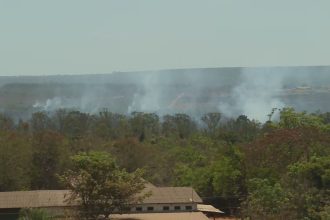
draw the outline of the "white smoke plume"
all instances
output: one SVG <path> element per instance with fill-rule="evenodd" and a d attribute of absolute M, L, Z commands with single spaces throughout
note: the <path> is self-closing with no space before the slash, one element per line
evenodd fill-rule
<path fill-rule="evenodd" d="M 44 102 L 38 101 L 37 100 L 33 106 L 33 108 L 43 111 L 52 111 L 60 108 L 64 108 L 64 106 L 62 102 L 62 98 L 60 97 L 53 97 L 55 98 L 48 99 Z"/>
<path fill-rule="evenodd" d="M 242 114 L 247 116 L 251 119 L 255 119 L 261 122 L 265 122 L 268 118 L 268 114 L 272 111 L 273 108 L 281 108 L 285 107 L 285 103 L 280 99 L 280 94 L 283 89 L 286 75 L 283 71 L 281 72 L 277 72 L 273 69 L 247 69 L 245 68 L 242 70 L 240 82 L 236 87 L 234 87 L 230 95 L 230 103 L 226 102 L 221 102 L 219 105 L 219 111 L 228 117 L 236 117 Z"/>
<path fill-rule="evenodd" d="M 132 102 L 128 107 L 128 109 L 127 113 L 131 113 L 135 111 L 148 112 L 157 112 L 159 113 L 161 109 L 161 105 L 160 103 L 163 99 L 162 95 L 162 90 L 159 82 L 159 78 L 157 74 L 149 74 L 144 77 L 143 76 L 141 87 L 138 91 L 134 94 Z"/>
<path fill-rule="evenodd" d="M 96 100 L 89 97 L 84 96 L 78 99 L 79 98 L 71 98 L 59 97 L 55 96 L 57 97 L 50 98 L 44 101 L 36 101 L 33 105 L 34 111 L 54 112 L 59 109 L 66 109 L 77 110 L 90 113 L 97 113 L 99 109 L 97 105 L 94 104 L 96 103 L 92 103 L 92 100 Z"/>
<path fill-rule="evenodd" d="M 29 87 L 28 91 L 36 89 L 30 93 L 39 95 L 34 99 L 32 94 L 28 98 L 32 100 L 28 106 L 33 106 L 32 111 L 51 111 L 61 108 L 67 108 L 95 114 L 103 109 L 122 114 L 129 114 L 135 111 L 156 113 L 160 116 L 167 114 L 183 113 L 188 114 L 194 118 L 198 118 L 205 113 L 219 111 L 225 116 L 235 118 L 242 114 L 262 122 L 266 121 L 273 108 L 293 107 L 298 111 L 314 112 L 318 110 L 325 112 L 330 110 L 330 106 L 327 101 L 330 96 L 330 67 L 262 67 L 258 68 L 218 68 L 167 70 L 138 72 L 77 76 L 55 76 L 47 78 L 49 84 L 45 85 L 46 79 L 42 79 L 37 86 Z M 12 89 L 9 84 L 4 90 Z M 0 106 L 6 109 L 3 101 Z M 38 91 L 46 91 L 44 94 Z M 33 78 L 32 82 L 37 80 Z"/>

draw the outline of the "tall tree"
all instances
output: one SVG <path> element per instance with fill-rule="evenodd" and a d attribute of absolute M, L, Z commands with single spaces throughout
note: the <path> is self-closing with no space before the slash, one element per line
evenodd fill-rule
<path fill-rule="evenodd" d="M 31 172 L 32 151 L 31 144 L 27 136 L 23 135 L 18 135 L 20 134 L 15 132 L 9 131 L 0 131 L 0 191 L 8 191 L 21 190 L 28 189 L 30 185 L 31 176 L 30 170 Z"/>
<path fill-rule="evenodd" d="M 62 135 L 57 132 L 49 131 L 44 131 L 35 133 L 32 138 L 33 153 L 32 162 L 33 169 L 32 170 L 32 177 L 31 185 L 33 189 L 57 189 L 61 186 L 58 181 L 57 174 L 62 174 L 67 166 L 69 157 L 69 147 L 66 138 Z"/>
<path fill-rule="evenodd" d="M 79 209 L 81 218 L 88 219 L 96 219 L 101 215 L 108 216 L 115 211 L 122 212 L 128 208 L 133 204 L 139 202 L 149 194 L 142 192 L 145 187 L 144 181 L 142 178 L 143 171 L 139 169 L 132 173 L 129 173 L 124 170 L 119 168 L 110 154 L 105 152 L 95 152 L 81 153 L 72 157 L 73 168 L 60 177 L 62 180 L 71 191 L 70 200 L 68 201 L 76 201 L 80 204 Z"/>
<path fill-rule="evenodd" d="M 216 132 L 220 125 L 221 115 L 221 113 L 215 112 L 213 113 L 208 113 L 202 116 L 201 120 L 206 126 L 206 133 L 211 134 L 209 135 L 214 136 Z"/>

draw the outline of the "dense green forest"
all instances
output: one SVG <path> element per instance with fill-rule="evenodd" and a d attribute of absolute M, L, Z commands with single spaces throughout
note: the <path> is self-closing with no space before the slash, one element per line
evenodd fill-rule
<path fill-rule="evenodd" d="M 262 123 L 252 120 L 243 115 L 230 119 L 222 117 L 221 113 L 207 113 L 199 119 L 194 119 L 185 114 L 165 115 L 161 117 L 152 113 L 134 112 L 129 115 L 118 114 L 105 110 L 95 114 L 60 109 L 51 114 L 44 112 L 33 113 L 29 119 L 16 121 L 4 114 L 0 114 L 0 191 L 44 189 L 63 189 L 58 176 L 71 166 L 70 157 L 80 152 L 97 151 L 105 151 L 112 154 L 120 166 L 131 172 L 142 167 L 145 171 L 145 179 L 159 186 L 193 186 L 204 200 L 212 203 L 225 211 L 240 216 L 249 216 L 253 219 L 330 219 L 330 113 L 322 113 L 309 114 L 286 108 L 274 113 L 279 113 L 278 119 L 273 120 L 274 111 L 270 113 L 268 122 Z"/>

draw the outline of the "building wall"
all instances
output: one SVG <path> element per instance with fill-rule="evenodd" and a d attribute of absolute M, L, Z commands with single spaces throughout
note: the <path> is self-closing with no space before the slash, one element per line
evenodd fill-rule
<path fill-rule="evenodd" d="M 18 219 L 19 215 L 19 213 L 20 209 L 14 208 L 10 208 L 8 209 L 0 209 L 0 220 L 14 220 Z"/>
<path fill-rule="evenodd" d="M 147 212 L 183 212 L 196 211 L 197 209 L 197 204 L 195 203 L 180 203 L 176 204 L 145 204 L 137 205 L 132 207 L 131 210 L 132 213 Z M 153 210 L 148 210 L 148 207 L 153 207 Z M 175 207 L 177 206 L 181 208 L 180 209 L 176 209 Z M 168 210 L 165 210 L 164 207 L 168 207 Z M 186 207 L 191 207 L 191 209 L 187 209 Z"/>

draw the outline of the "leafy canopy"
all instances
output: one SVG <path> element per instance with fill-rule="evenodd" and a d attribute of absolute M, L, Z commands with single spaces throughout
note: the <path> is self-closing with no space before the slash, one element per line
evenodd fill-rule
<path fill-rule="evenodd" d="M 81 153 L 72 157 L 73 168 L 65 172 L 61 177 L 62 180 L 71 191 L 69 202 L 79 202 L 80 217 L 88 219 L 90 218 L 95 219 L 101 215 L 108 216 L 115 211 L 121 213 L 130 207 L 130 205 L 140 202 L 148 193 L 141 193 L 145 187 L 144 181 L 142 178 L 143 171 L 139 169 L 132 173 L 129 173 L 124 170 L 119 168 L 111 154 L 104 152 L 98 152 L 95 151 L 87 153 Z"/>

